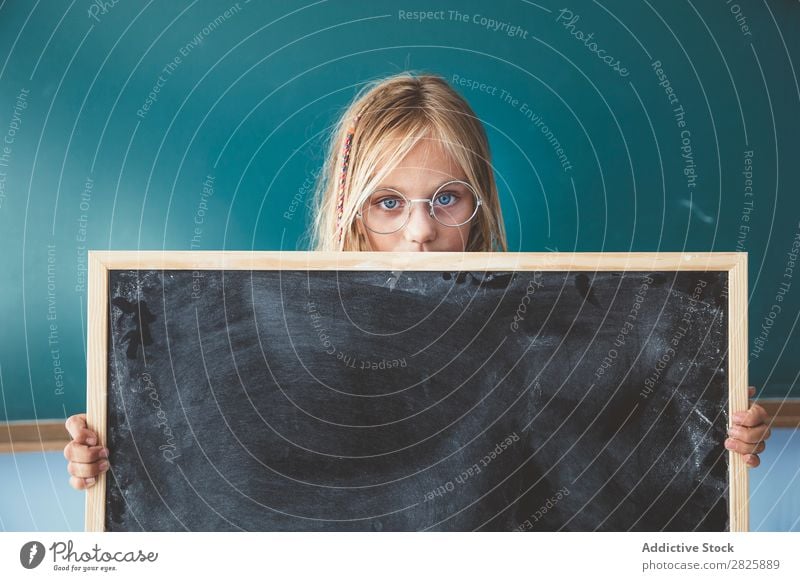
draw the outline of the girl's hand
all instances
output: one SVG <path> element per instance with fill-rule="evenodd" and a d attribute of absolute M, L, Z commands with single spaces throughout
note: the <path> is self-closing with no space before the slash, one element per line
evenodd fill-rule
<path fill-rule="evenodd" d="M 76 414 L 67 419 L 65 426 L 73 439 L 64 449 L 64 456 L 69 461 L 67 469 L 71 476 L 70 481 L 71 486 L 78 490 L 89 488 L 95 484 L 97 475 L 107 470 L 109 466 L 108 461 L 108 449 L 97 444 L 99 439 L 94 431 L 88 429 L 85 414 Z"/>
<path fill-rule="evenodd" d="M 748 411 L 734 413 L 732 417 L 732 425 L 728 430 L 729 437 L 725 442 L 725 447 L 742 455 L 747 465 L 751 467 L 757 467 L 761 463 L 758 454 L 764 451 L 766 446 L 765 441 L 771 436 L 771 420 L 764 408 L 757 404 L 753 404 Z M 749 397 L 755 396 L 755 387 L 749 386 Z"/>

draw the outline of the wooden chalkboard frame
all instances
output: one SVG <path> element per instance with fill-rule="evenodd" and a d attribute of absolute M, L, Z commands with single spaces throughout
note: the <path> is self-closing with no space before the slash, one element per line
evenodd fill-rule
<path fill-rule="evenodd" d="M 236 251 L 88 251 L 87 423 L 98 435 L 102 446 L 107 444 L 107 427 L 109 276 L 110 270 L 348 270 L 541 271 L 714 271 L 728 273 L 729 414 L 748 409 L 747 352 L 747 253 L 534 253 L 366 252 Z M 749 531 L 748 482 L 747 467 L 740 455 L 729 451 L 729 528 L 731 532 Z M 87 490 L 85 510 L 85 531 L 104 532 L 105 510 L 106 474 L 101 474 L 95 486 Z"/>

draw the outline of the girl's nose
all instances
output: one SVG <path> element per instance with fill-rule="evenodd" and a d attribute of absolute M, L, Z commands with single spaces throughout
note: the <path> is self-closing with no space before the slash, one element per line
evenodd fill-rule
<path fill-rule="evenodd" d="M 416 203 L 412 205 L 410 217 L 404 231 L 405 236 L 408 241 L 419 244 L 428 243 L 436 239 L 437 223 L 430 214 L 428 205 Z"/>

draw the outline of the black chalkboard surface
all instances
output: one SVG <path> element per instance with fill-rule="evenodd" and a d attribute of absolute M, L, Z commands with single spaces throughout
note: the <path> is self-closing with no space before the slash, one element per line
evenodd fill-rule
<path fill-rule="evenodd" d="M 731 530 L 729 453 L 723 447 L 729 411 L 728 271 L 605 270 L 371 270 L 139 268 L 107 270 L 107 396 L 106 439 L 112 467 L 105 480 L 100 528 L 110 531 L 716 531 Z"/>

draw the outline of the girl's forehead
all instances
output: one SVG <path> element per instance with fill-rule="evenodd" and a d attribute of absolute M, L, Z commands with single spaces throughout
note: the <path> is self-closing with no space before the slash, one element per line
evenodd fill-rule
<path fill-rule="evenodd" d="M 414 145 L 410 151 L 388 172 L 384 181 L 404 181 L 424 185 L 439 185 L 444 178 L 466 180 L 466 175 L 461 167 L 438 141 L 429 139 L 422 139 Z"/>

